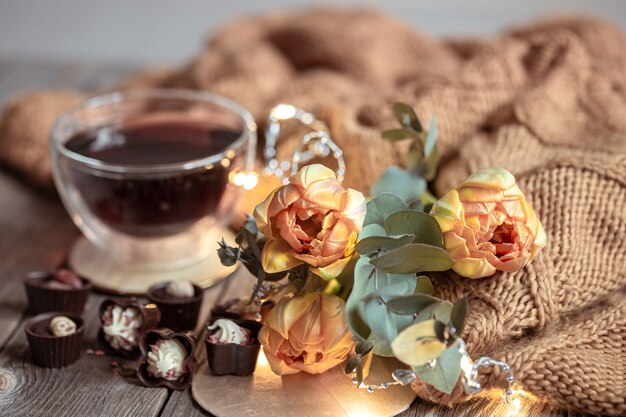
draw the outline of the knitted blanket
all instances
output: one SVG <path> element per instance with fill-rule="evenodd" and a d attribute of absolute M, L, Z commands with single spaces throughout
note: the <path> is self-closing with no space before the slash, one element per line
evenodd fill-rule
<path fill-rule="evenodd" d="M 597 414 L 624 415 L 626 411 L 626 210 L 626 36 L 617 28 L 605 22 L 579 18 L 557 19 L 519 28 L 490 39 L 435 40 L 418 33 L 403 24 L 371 11 L 320 10 L 241 19 L 213 35 L 199 55 L 183 70 L 142 73 L 121 88 L 161 86 L 203 89 L 231 97 L 245 106 L 262 122 L 271 106 L 284 101 L 312 111 L 329 124 L 334 140 L 344 149 L 348 172 L 345 185 L 366 191 L 387 166 L 403 162 L 407 145 L 381 140 L 380 131 L 395 126 L 390 105 L 399 100 L 414 106 L 422 119 L 437 116 L 442 163 L 434 187 L 441 194 L 477 169 L 502 166 L 513 173 L 546 229 L 549 244 L 527 268 L 515 273 L 500 273 L 487 279 L 467 280 L 450 273 L 433 277 L 438 296 L 452 301 L 466 294 L 471 302 L 464 338 L 473 357 L 487 355 L 510 362 L 523 388 L 564 407 Z M 0 160 L 43 186 L 51 184 L 46 144 L 47 131 L 56 114 L 83 96 L 73 92 L 42 92 L 16 98 L 7 105 L 0 126 Z M 424 398 L 444 404 L 464 400 L 460 384 L 451 395 L 440 395 L 423 383 L 412 386 Z M 499 385 L 502 375 L 492 371 L 485 382 Z M 280 147 L 284 155 L 293 147 L 294 140 Z"/>

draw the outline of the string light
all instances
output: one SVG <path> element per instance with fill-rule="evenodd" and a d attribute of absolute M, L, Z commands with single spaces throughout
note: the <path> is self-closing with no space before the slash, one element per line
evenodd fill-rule
<path fill-rule="evenodd" d="M 229 178 L 231 183 L 237 186 L 242 187 L 247 190 L 253 189 L 258 183 L 258 174 L 255 172 L 247 172 L 243 171 L 235 172 L 234 171 L 230 173 Z"/>
<path fill-rule="evenodd" d="M 288 181 L 288 174 L 295 175 L 299 166 L 307 163 L 316 158 L 331 156 L 337 161 L 338 167 L 336 172 L 339 182 L 343 180 L 346 170 L 345 162 L 341 148 L 330 137 L 326 124 L 316 119 L 313 114 L 292 105 L 281 103 L 270 110 L 265 135 L 265 141 L 264 156 L 266 160 L 266 166 L 262 172 L 266 175 L 274 175 L 283 179 L 283 183 Z M 279 162 L 277 158 L 276 143 L 281 130 L 281 123 L 288 120 L 297 120 L 312 130 L 304 136 L 298 148 L 294 153 L 291 161 L 285 161 Z"/>
<path fill-rule="evenodd" d="M 500 361 L 487 357 L 481 357 L 475 362 L 473 362 L 467 351 L 465 341 L 457 335 L 452 327 L 450 331 L 451 336 L 455 338 L 458 345 L 458 350 L 461 355 L 460 365 L 461 367 L 461 378 L 465 393 L 469 395 L 480 392 L 482 388 L 481 384 L 478 380 L 478 372 L 481 367 L 495 366 L 500 368 L 506 375 L 506 380 L 508 384 L 503 397 L 503 402 L 511 406 L 510 411 L 518 413 L 521 406 L 521 401 L 519 396 L 512 398 L 514 392 L 512 387 L 515 380 L 513 372 L 510 366 L 506 362 Z M 418 376 L 414 371 L 406 369 L 397 369 L 392 372 L 393 381 L 389 381 L 378 384 L 368 384 L 360 383 L 358 388 L 365 389 L 371 393 L 381 389 L 386 389 L 394 385 L 398 385 L 405 386 L 416 380 Z M 432 367 L 436 366 L 436 359 L 427 363 L 427 366 Z M 353 377 L 353 382 L 358 385 L 358 379 Z M 515 391 L 518 393 L 524 391 Z M 512 414 L 510 417 L 517 414 Z"/>

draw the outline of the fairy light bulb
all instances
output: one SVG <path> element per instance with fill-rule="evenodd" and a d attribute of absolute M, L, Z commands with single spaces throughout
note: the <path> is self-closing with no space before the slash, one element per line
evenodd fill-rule
<path fill-rule="evenodd" d="M 247 190 L 251 190 L 251 189 L 255 188 L 258 183 L 259 178 L 257 172 L 249 172 L 242 171 L 238 172 L 232 172 L 230 176 L 230 182 L 235 185 L 243 188 Z"/>
<path fill-rule="evenodd" d="M 279 104 L 272 109 L 270 115 L 272 117 L 279 120 L 284 120 L 294 118 L 296 114 L 296 109 L 294 106 L 286 104 Z"/>
<path fill-rule="evenodd" d="M 508 405 L 507 403 L 506 417 L 514 417 L 519 416 L 522 410 L 522 401 L 520 396 L 515 396 L 514 398 L 510 399 L 510 401 Z"/>

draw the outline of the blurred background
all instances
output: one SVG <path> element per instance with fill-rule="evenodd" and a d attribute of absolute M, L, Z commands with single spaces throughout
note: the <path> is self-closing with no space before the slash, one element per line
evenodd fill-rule
<path fill-rule="evenodd" d="M 196 52 L 208 33 L 242 15 L 260 13 L 279 9 L 329 5 L 338 6 L 359 6 L 375 7 L 409 23 L 424 32 L 434 35 L 489 35 L 508 26 L 525 22 L 544 15 L 568 13 L 581 13 L 606 18 L 626 28 L 626 0 L 443 0 L 439 1 L 413 0 L 360 1 L 346 0 L 322 1 L 288 0 L 186 0 L 182 1 L 164 0 L 0 0 L 0 61 L 11 59 L 121 63 L 134 65 L 155 64 L 176 64 L 188 59 Z"/>

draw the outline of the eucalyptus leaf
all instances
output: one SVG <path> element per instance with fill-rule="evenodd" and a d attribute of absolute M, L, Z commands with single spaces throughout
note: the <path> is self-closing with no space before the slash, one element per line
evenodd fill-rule
<path fill-rule="evenodd" d="M 467 298 L 464 297 L 456 301 L 455 303 L 450 316 L 450 320 L 455 328 L 456 334 L 461 335 L 464 329 L 465 325 L 465 320 L 468 309 L 468 303 Z"/>
<path fill-rule="evenodd" d="M 394 237 L 372 236 L 359 240 L 355 247 L 356 251 L 361 255 L 367 255 L 374 252 L 387 251 L 403 246 L 412 242 L 414 237 L 413 235 L 406 235 L 404 236 Z"/>
<path fill-rule="evenodd" d="M 418 132 L 421 132 L 423 129 L 415 112 L 412 107 L 404 103 L 399 102 L 394 104 L 393 109 L 395 115 L 398 120 L 402 126 L 413 129 Z"/>
<path fill-rule="evenodd" d="M 406 328 L 395 338 L 391 344 L 393 352 L 397 359 L 406 364 L 412 366 L 421 366 L 434 359 L 438 358 L 446 349 L 446 345 L 437 339 L 435 335 L 435 320 L 422 322 L 413 324 Z"/>
<path fill-rule="evenodd" d="M 428 245 L 436 246 L 440 248 L 444 247 L 441 229 L 435 218 L 425 213 L 417 211 L 406 210 L 396 212 L 388 216 L 384 223 L 384 228 L 388 236 L 412 234 L 414 237 L 413 243 L 422 243 Z"/>
<path fill-rule="evenodd" d="M 424 155 L 427 156 L 431 154 L 434 151 L 438 134 L 436 123 L 436 118 L 434 114 L 431 117 L 428 133 L 424 142 Z"/>
<path fill-rule="evenodd" d="M 417 293 L 421 293 L 430 295 L 434 294 L 434 288 L 430 280 L 427 276 L 418 276 L 416 279 L 416 285 L 415 292 Z"/>
<path fill-rule="evenodd" d="M 430 125 L 427 137 L 426 137 L 424 146 L 425 164 L 424 177 L 427 181 L 431 181 L 435 178 L 439 160 L 439 153 L 436 141 L 437 137 L 437 131 L 435 114 L 431 119 Z"/>
<path fill-rule="evenodd" d="M 440 321 L 436 320 L 435 321 L 435 334 L 437 338 L 440 342 L 445 343 L 447 342 L 449 336 L 447 332 L 446 325 Z"/>
<path fill-rule="evenodd" d="M 363 305 L 362 298 L 366 296 L 370 287 L 370 280 L 375 268 L 369 262 L 369 258 L 365 257 L 361 257 L 356 263 L 354 270 L 354 279 L 353 288 L 346 302 L 346 318 L 351 331 L 357 340 L 361 342 L 365 342 L 372 331 L 364 320 Z"/>
<path fill-rule="evenodd" d="M 346 366 L 345 364 L 344 372 L 348 374 L 353 372 L 360 364 L 361 361 L 359 356 L 353 356 L 346 361 Z"/>
<path fill-rule="evenodd" d="M 389 166 L 378 180 L 378 181 L 372 185 L 371 190 L 372 196 L 377 196 L 383 193 L 391 193 L 398 196 L 405 201 L 412 201 L 418 199 L 426 189 L 426 182 L 423 178 L 418 177 L 398 166 Z"/>
<path fill-rule="evenodd" d="M 376 223 L 365 225 L 359 234 L 358 238 L 361 240 L 371 237 L 375 237 L 380 236 L 386 237 L 387 234 L 384 228 L 380 225 Z"/>
<path fill-rule="evenodd" d="M 399 332 L 412 323 L 414 317 L 397 315 L 387 308 L 386 304 L 388 300 L 396 296 L 412 292 L 414 288 L 414 278 L 411 277 L 411 280 L 399 279 L 392 284 L 381 287 L 374 291 L 367 294 L 361 301 L 364 301 L 363 310 L 367 324 L 371 328 L 372 332 L 382 339 L 390 342 L 395 339 Z M 376 280 L 376 275 L 386 274 L 377 270 L 375 276 L 371 278 Z M 389 281 L 393 278 L 388 277 Z"/>
<path fill-rule="evenodd" d="M 416 174 L 421 174 L 423 162 L 425 158 L 423 152 L 423 144 L 421 140 L 421 135 L 414 141 L 413 141 L 409 149 L 407 157 L 407 165 L 410 169 L 410 170 Z"/>
<path fill-rule="evenodd" d="M 435 319 L 444 323 L 450 322 L 450 317 L 453 306 L 449 301 L 441 301 L 438 303 L 434 303 L 424 308 L 415 318 L 415 322 L 425 321 L 426 320 Z"/>
<path fill-rule="evenodd" d="M 355 348 L 355 352 L 359 355 L 363 356 L 368 354 L 373 348 L 375 343 L 370 340 L 366 341 L 367 342 L 357 344 Z"/>
<path fill-rule="evenodd" d="M 356 368 L 356 372 L 357 384 L 360 385 L 364 379 L 363 370 L 360 363 L 359 364 Z"/>
<path fill-rule="evenodd" d="M 232 247 L 227 244 L 223 238 L 218 244 L 219 248 L 217 250 L 218 256 L 221 262 L 225 266 L 231 266 L 235 265 L 238 259 L 238 248 Z"/>
<path fill-rule="evenodd" d="M 413 139 L 417 138 L 418 134 L 414 130 L 406 129 L 395 129 L 387 130 L 382 132 L 382 137 L 390 140 L 395 141 L 407 139 Z"/>
<path fill-rule="evenodd" d="M 414 200 L 409 203 L 409 208 L 412 210 L 420 211 L 425 212 L 423 203 L 421 200 L 421 195 L 419 199 Z M 424 194 L 423 192 L 422 195 Z"/>
<path fill-rule="evenodd" d="M 457 382 L 461 372 L 461 368 L 460 364 L 462 355 L 459 352 L 458 342 L 446 349 L 437 359 L 434 367 L 430 367 L 426 365 L 412 368 L 422 381 L 433 386 L 436 389 L 446 394 L 450 394 L 454 388 Z"/>
<path fill-rule="evenodd" d="M 246 220 L 243 226 L 245 228 L 254 236 L 256 236 L 259 234 L 259 230 L 255 218 L 247 214 L 246 216 Z"/>
<path fill-rule="evenodd" d="M 391 348 L 391 342 L 383 339 L 373 333 L 369 335 L 368 341 L 374 342 L 374 346 L 372 350 L 372 353 L 378 356 L 387 357 L 395 357 Z"/>
<path fill-rule="evenodd" d="M 387 302 L 387 308 L 393 312 L 400 315 L 411 315 L 418 313 L 430 304 L 438 302 L 440 300 L 427 294 L 413 294 L 411 295 L 402 296 L 391 299 Z"/>
<path fill-rule="evenodd" d="M 435 246 L 418 243 L 412 243 L 389 251 L 382 255 L 370 261 L 371 264 L 385 272 L 397 274 L 405 274 L 422 272 L 427 271 L 443 271 L 448 270 L 455 263 L 445 250 Z"/>
<path fill-rule="evenodd" d="M 383 225 L 386 218 L 391 214 L 395 212 L 408 209 L 407 204 L 399 197 L 390 193 L 381 193 L 367 203 L 366 210 L 366 215 L 364 221 L 364 229 L 370 225 L 373 224 Z"/>
<path fill-rule="evenodd" d="M 412 323 L 412 317 L 396 315 L 387 309 L 385 304 L 388 299 L 401 295 L 409 295 L 415 290 L 416 280 L 414 274 L 390 274 L 376 269 L 370 262 L 370 258 L 366 256 L 361 256 L 356 263 L 354 270 L 353 288 L 346 302 L 346 317 L 350 328 L 357 341 L 362 342 L 369 340 L 373 342 L 372 352 L 377 355 L 386 356 L 393 356 L 389 345 L 397 333 Z"/>

